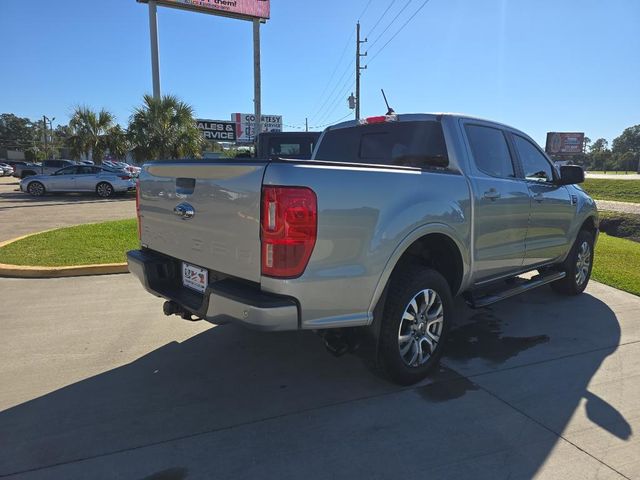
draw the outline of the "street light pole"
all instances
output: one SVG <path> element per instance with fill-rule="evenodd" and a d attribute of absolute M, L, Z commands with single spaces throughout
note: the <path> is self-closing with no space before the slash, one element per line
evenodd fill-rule
<path fill-rule="evenodd" d="M 152 74 L 153 90 L 153 95 L 155 99 L 159 99 L 161 94 L 160 91 L 159 57 L 158 37 L 157 20 L 157 7 L 156 0 L 149 0 L 148 4 L 149 14 L 150 41 L 151 47 Z"/>
<path fill-rule="evenodd" d="M 43 119 L 44 147 L 45 156 L 49 157 L 47 149 L 47 122 L 49 122 L 51 128 L 52 134 L 53 132 L 53 128 L 52 123 L 55 118 L 50 119 L 44 115 L 43 114 Z"/>

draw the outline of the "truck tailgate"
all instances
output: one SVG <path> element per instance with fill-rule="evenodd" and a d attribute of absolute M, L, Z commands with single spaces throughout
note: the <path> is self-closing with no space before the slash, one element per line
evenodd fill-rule
<path fill-rule="evenodd" d="M 211 161 L 187 162 L 178 161 L 147 164 L 140 175 L 140 198 L 139 213 L 141 225 L 141 244 L 150 249 L 211 270 L 256 282 L 260 282 L 260 200 L 263 175 L 268 162 Z M 189 218 L 173 211 L 181 203 L 185 209 L 193 209 L 193 216 Z"/>

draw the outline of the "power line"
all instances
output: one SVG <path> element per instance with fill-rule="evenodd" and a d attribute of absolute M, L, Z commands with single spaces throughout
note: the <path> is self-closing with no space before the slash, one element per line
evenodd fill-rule
<path fill-rule="evenodd" d="M 351 111 L 344 116 L 340 118 L 329 123 L 327 123 L 320 125 L 316 125 L 308 128 L 322 128 L 331 125 L 333 125 L 351 116 L 352 115 Z"/>
<path fill-rule="evenodd" d="M 353 29 L 343 49 L 338 61 L 323 90 L 318 98 L 322 99 L 332 82 L 345 54 L 346 53 L 355 33 Z M 341 77 L 336 83 L 334 89 L 325 100 L 320 108 L 315 111 L 316 112 L 309 117 L 314 118 L 319 115 L 330 98 L 333 94 L 335 89 L 349 69 L 350 69 L 354 62 L 353 59 Z M 368 0 L 363 9 L 358 17 L 358 22 L 363 17 L 372 3 L 373 0 Z"/>
<path fill-rule="evenodd" d="M 345 101 L 348 93 L 353 90 L 355 84 L 355 80 L 349 79 L 347 80 L 351 80 L 351 83 L 345 82 L 340 90 L 338 95 L 327 111 L 323 117 L 319 119 L 319 122 L 323 122 L 332 115 L 340 104 L 341 101 Z M 346 91 L 344 88 L 346 85 Z"/>
<path fill-rule="evenodd" d="M 371 29 L 365 37 L 369 37 L 377 27 L 396 1 L 397 0 L 392 0 L 382 14 L 375 23 L 373 27 Z"/>
<path fill-rule="evenodd" d="M 430 0 L 425 0 L 420 6 L 405 22 L 395 34 L 391 36 L 387 42 L 371 57 L 367 63 L 367 67 L 396 37 L 415 17 Z"/>
<path fill-rule="evenodd" d="M 370 45 L 369 48 L 370 49 L 375 45 L 388 30 L 395 22 L 398 18 L 406 9 L 412 2 L 414 0 L 408 0 L 406 4 L 405 4 L 391 21 L 385 28 L 376 38 Z"/>
<path fill-rule="evenodd" d="M 360 15 L 358 17 L 358 21 L 360 20 L 368 9 L 372 2 L 372 0 L 368 0 L 368 1 Z"/>
<path fill-rule="evenodd" d="M 348 78 L 347 75 L 351 70 L 355 62 L 355 59 L 352 59 L 350 63 L 349 63 L 339 79 L 332 90 L 326 98 L 325 101 L 318 111 L 310 118 L 314 118 L 322 116 L 326 106 L 328 105 L 330 101 L 334 96 L 341 82 L 346 78 Z"/>
<path fill-rule="evenodd" d="M 327 91 L 335 76 L 335 74 L 340 66 L 349 46 L 350 46 L 355 33 L 352 29 L 352 31 L 347 41 L 344 46 L 338 61 L 336 64 L 334 69 L 331 74 L 329 80 L 325 84 L 325 86 L 322 92 L 319 96 L 319 99 L 322 99 Z M 313 109 L 317 111 L 311 116 L 314 117 L 322 107 L 318 109 Z M 316 105 L 320 103 L 320 100 L 319 100 Z"/>

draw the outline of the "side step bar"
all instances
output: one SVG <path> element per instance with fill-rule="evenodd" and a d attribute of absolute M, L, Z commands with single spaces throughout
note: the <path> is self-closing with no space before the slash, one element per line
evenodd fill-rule
<path fill-rule="evenodd" d="M 515 286 L 502 290 L 492 292 L 484 296 L 476 298 L 471 294 L 466 298 L 467 302 L 471 308 L 481 308 L 513 296 L 523 293 L 527 291 L 550 283 L 561 279 L 566 276 L 566 272 L 551 272 L 553 273 L 539 274 L 524 282 Z"/>

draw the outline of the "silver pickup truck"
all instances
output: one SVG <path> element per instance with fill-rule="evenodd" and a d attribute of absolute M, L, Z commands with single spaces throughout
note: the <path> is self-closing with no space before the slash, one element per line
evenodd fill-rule
<path fill-rule="evenodd" d="M 582 293 L 589 281 L 599 221 L 594 201 L 577 185 L 585 179 L 581 167 L 565 166 L 558 170 L 530 137 L 506 125 L 461 115 L 443 114 L 394 114 L 338 124 L 324 130 L 311 160 L 160 162 L 145 165 L 139 180 L 138 213 L 141 249 L 128 252 L 129 269 L 153 295 L 165 298 L 164 313 L 190 319 L 204 319 L 217 324 L 233 321 L 264 330 L 314 330 L 322 334 L 329 349 L 337 354 L 352 350 L 364 339 L 369 339 L 377 363 L 393 381 L 406 385 L 421 380 L 439 359 L 453 318 L 453 297 L 461 294 L 472 307 L 480 307 L 548 283 L 558 292 L 571 295 Z"/>

